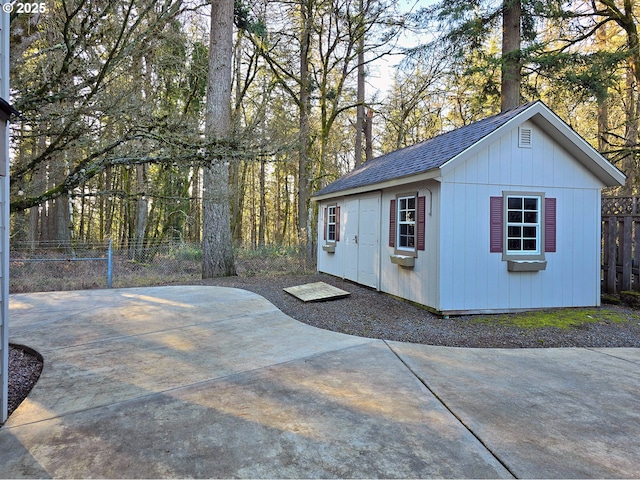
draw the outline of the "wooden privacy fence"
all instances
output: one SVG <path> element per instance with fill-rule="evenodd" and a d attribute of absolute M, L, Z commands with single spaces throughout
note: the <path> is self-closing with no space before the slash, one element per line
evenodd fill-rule
<path fill-rule="evenodd" d="M 616 293 L 627 290 L 640 290 L 640 247 L 640 215 L 627 215 L 623 216 L 610 216 L 602 218 L 602 292 L 607 293 Z"/>
<path fill-rule="evenodd" d="M 601 277 L 603 293 L 616 293 L 627 290 L 640 290 L 640 197 L 602 197 L 602 228 Z"/>

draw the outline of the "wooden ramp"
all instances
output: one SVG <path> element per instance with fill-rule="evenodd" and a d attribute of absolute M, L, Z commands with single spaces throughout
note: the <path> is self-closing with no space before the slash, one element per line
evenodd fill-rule
<path fill-rule="evenodd" d="M 283 290 L 288 293 L 305 302 L 313 302 L 331 300 L 342 298 L 349 296 L 350 292 L 345 291 L 338 288 L 322 282 L 316 282 L 297 286 L 285 288 Z"/>

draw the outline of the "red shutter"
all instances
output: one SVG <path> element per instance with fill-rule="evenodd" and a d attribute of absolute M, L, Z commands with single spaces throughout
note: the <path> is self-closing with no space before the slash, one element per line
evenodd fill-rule
<path fill-rule="evenodd" d="M 417 250 L 425 250 L 425 210 L 426 198 L 423 196 L 418 196 L 417 199 Z"/>
<path fill-rule="evenodd" d="M 328 209 L 326 206 L 324 209 L 324 221 L 323 238 L 326 242 L 327 238 L 327 234 L 328 220 Z"/>
<path fill-rule="evenodd" d="M 389 234 L 389 247 L 395 247 L 396 231 L 396 199 L 392 199 L 390 202 L 390 211 Z"/>
<path fill-rule="evenodd" d="M 497 253 L 501 253 L 503 250 L 503 197 L 490 197 L 490 252 Z"/>
<path fill-rule="evenodd" d="M 545 198 L 545 252 L 556 252 L 556 198 Z"/>
<path fill-rule="evenodd" d="M 336 206 L 336 223 L 335 227 L 336 229 L 335 236 L 335 240 L 336 242 L 340 240 L 340 206 Z"/>

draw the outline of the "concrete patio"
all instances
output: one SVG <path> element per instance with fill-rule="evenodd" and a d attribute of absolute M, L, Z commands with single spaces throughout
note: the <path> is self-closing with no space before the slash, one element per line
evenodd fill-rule
<path fill-rule="evenodd" d="M 10 342 L 28 345 L 42 353 L 46 365 L 36 387 L 0 430 L 0 477 L 59 478 L 241 477 L 245 478 L 416 477 L 484 478 L 535 477 L 640 477 L 640 349 L 555 349 L 515 350 L 447 348 L 355 337 L 309 327 L 283 314 L 265 299 L 248 291 L 218 287 L 188 286 L 44 293 L 10 296 Z"/>

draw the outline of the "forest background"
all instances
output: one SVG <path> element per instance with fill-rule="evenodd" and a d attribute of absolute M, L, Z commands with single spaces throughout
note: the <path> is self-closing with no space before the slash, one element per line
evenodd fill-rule
<path fill-rule="evenodd" d="M 203 243 L 203 201 L 224 177 L 222 204 L 228 206 L 229 220 L 212 228 L 229 229 L 234 247 L 255 247 L 267 245 L 305 246 L 312 263 L 315 217 L 311 194 L 368 159 L 426 139 L 525 102 L 540 99 L 628 176 L 627 184 L 612 194 L 637 195 L 640 178 L 638 139 L 640 116 L 640 41 L 637 29 L 638 6 L 631 0 L 566 1 L 558 0 L 451 0 L 425 5 L 396 0 L 236 0 L 233 4 L 230 55 L 230 116 L 224 138 L 212 138 L 207 120 L 207 86 L 213 54 L 209 33 L 219 31 L 209 1 L 191 0 L 49 0 L 41 13 L 11 15 L 11 101 L 21 114 L 11 127 L 11 242 L 83 243 L 108 239 L 133 253 L 168 240 L 193 244 Z M 391 79 L 383 90 L 376 81 L 381 60 L 393 64 Z M 225 172 L 223 177 L 207 178 L 206 171 L 214 164 Z"/>

